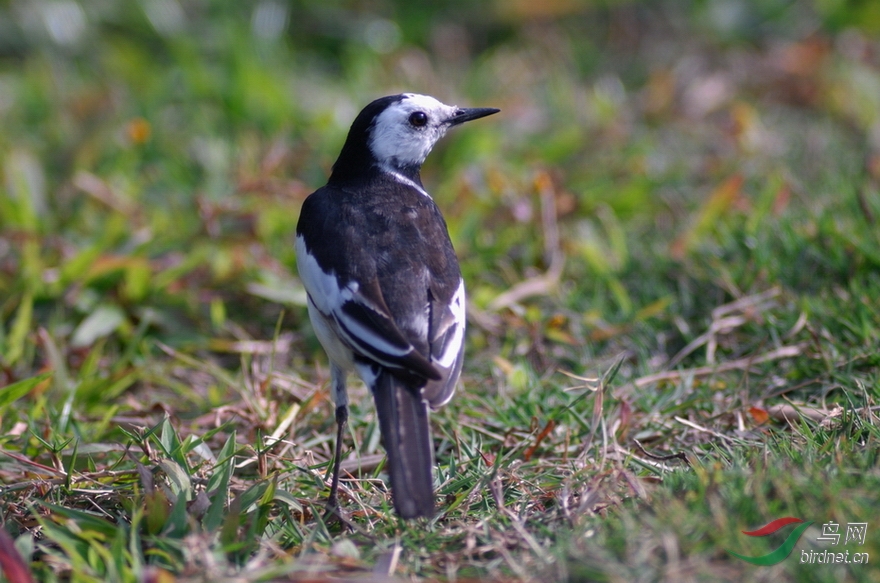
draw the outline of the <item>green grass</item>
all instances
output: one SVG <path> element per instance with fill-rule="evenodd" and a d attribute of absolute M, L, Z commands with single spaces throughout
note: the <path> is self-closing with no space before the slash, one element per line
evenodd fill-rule
<path fill-rule="evenodd" d="M 880 579 L 878 420 L 880 389 L 880 120 L 879 15 L 868 7 L 799 3 L 559 3 L 538 16 L 525 5 L 438 3 L 426 9 L 388 0 L 367 14 L 346 1 L 322 5 L 165 3 L 163 11 L 134 3 L 0 4 L 0 254 L 0 497 L 4 528 L 37 581 L 281 581 L 364 578 L 601 581 L 866 581 Z M 355 384 L 341 499 L 356 528 L 345 532 L 320 520 L 335 432 L 326 359 L 308 322 L 291 242 L 301 201 L 323 182 L 355 113 L 372 98 L 401 90 L 430 93 L 447 102 L 502 108 L 502 114 L 449 135 L 428 160 L 422 178 L 445 213 L 467 283 L 470 303 L 466 369 L 456 398 L 433 416 L 440 515 L 432 521 L 402 522 L 392 512 L 376 418 L 366 389 Z M 788 558 L 775 566 L 755 567 L 727 553 L 761 556 L 780 546 L 792 527 L 762 538 L 742 535 L 784 515 L 812 521 Z M 867 565 L 802 565 L 800 556 L 825 549 L 870 554 Z M 829 524 L 868 523 L 864 544 L 816 540 Z"/>

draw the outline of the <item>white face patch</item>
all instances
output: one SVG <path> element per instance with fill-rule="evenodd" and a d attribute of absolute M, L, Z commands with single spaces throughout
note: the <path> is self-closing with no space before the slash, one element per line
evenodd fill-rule
<path fill-rule="evenodd" d="M 429 96 L 414 94 L 404 94 L 404 99 L 390 106 L 377 116 L 371 131 L 368 144 L 371 151 L 381 165 L 393 168 L 401 168 L 421 165 L 437 141 L 442 138 L 449 126 L 449 121 L 459 108 L 446 105 Z M 423 125 L 419 125 L 419 114 L 424 114 L 426 119 Z"/>

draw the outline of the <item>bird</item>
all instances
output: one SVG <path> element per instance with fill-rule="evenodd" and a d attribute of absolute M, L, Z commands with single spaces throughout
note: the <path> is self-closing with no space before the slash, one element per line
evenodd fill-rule
<path fill-rule="evenodd" d="M 296 229 L 295 249 L 298 274 L 307 293 L 308 314 L 314 331 L 329 358 L 337 433 L 327 512 L 341 518 L 338 491 L 344 429 L 348 420 L 347 376 L 355 372 L 372 393 L 387 459 L 387 467 L 395 512 L 404 519 L 432 516 L 435 509 L 433 483 L 433 445 L 429 422 L 429 408 L 436 409 L 452 398 L 463 364 L 466 311 L 464 281 L 443 215 L 421 182 L 420 168 L 432 149 L 451 127 L 500 112 L 495 108 L 469 108 L 447 105 L 430 96 L 404 92 L 371 101 L 355 118 L 326 184 L 304 199 Z"/>

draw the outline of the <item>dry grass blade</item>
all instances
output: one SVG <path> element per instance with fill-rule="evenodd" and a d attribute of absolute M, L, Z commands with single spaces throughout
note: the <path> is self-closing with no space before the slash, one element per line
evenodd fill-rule
<path fill-rule="evenodd" d="M 587 459 L 587 455 L 592 446 L 593 440 L 600 426 L 602 430 L 603 444 L 602 451 L 604 456 L 609 440 L 606 423 L 604 417 L 604 404 L 605 394 L 624 361 L 626 356 L 620 355 L 614 363 L 598 382 L 598 384 L 594 391 L 595 396 L 591 420 L 591 428 L 581 453 L 578 459 L 582 462 Z M 585 381 L 589 379 L 581 377 L 573 377 Z"/>
<path fill-rule="evenodd" d="M 658 455 L 648 452 L 638 439 L 633 439 L 633 441 L 641 452 L 644 455 L 650 459 L 658 461 L 670 461 L 668 460 L 678 459 L 685 462 L 686 464 L 690 465 L 690 461 L 688 459 L 686 454 L 682 452 L 666 455 Z"/>
<path fill-rule="evenodd" d="M 733 370 L 747 370 L 755 365 L 782 359 L 793 358 L 801 355 L 808 346 L 807 342 L 794 345 L 785 346 L 757 355 L 746 357 L 712 366 L 697 367 L 678 371 L 667 371 L 641 377 L 633 381 L 629 386 L 640 388 L 662 382 L 675 382 L 687 377 L 705 376 Z"/>
<path fill-rule="evenodd" d="M 777 297 L 781 294 L 781 288 L 775 287 L 760 293 L 746 296 L 712 310 L 712 321 L 707 331 L 689 343 L 670 359 L 666 367 L 671 368 L 675 366 L 686 357 L 703 345 L 707 346 L 706 361 L 712 365 L 715 361 L 715 354 L 717 347 L 717 335 L 729 331 L 755 319 L 759 314 L 775 306 Z"/>
<path fill-rule="evenodd" d="M 630 450 L 618 445 L 614 445 L 609 452 L 609 458 L 619 462 L 623 462 L 629 460 L 635 460 L 645 467 L 650 467 L 663 472 L 669 472 L 674 471 L 676 467 L 648 458 L 639 456 Z"/>
<path fill-rule="evenodd" d="M 701 432 L 706 433 L 733 444 L 743 443 L 742 439 L 731 437 L 723 433 L 702 426 L 687 419 L 675 415 L 674 420 L 681 424 Z"/>
<path fill-rule="evenodd" d="M 522 281 L 496 297 L 489 303 L 488 310 L 494 312 L 502 310 L 530 297 L 546 295 L 552 292 L 558 284 L 564 268 L 565 256 L 560 246 L 558 220 L 556 205 L 556 195 L 552 181 L 545 173 L 541 173 L 536 181 L 541 205 L 541 213 L 545 252 L 545 260 L 549 262 L 549 266 L 545 274 Z"/>
<path fill-rule="evenodd" d="M 73 179 L 73 185 L 96 200 L 109 207 L 128 217 L 134 216 L 137 211 L 137 206 L 112 189 L 106 182 L 94 174 L 86 171 L 82 171 L 77 172 Z"/>
<path fill-rule="evenodd" d="M 402 548 L 400 544 L 395 544 L 391 550 L 380 555 L 377 559 L 373 569 L 373 574 L 379 577 L 391 577 L 394 573 L 396 571 Z"/>

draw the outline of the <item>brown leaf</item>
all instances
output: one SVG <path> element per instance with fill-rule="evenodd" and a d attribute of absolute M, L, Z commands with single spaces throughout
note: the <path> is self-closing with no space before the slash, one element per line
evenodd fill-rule
<path fill-rule="evenodd" d="M 763 424 L 768 421 L 770 416 L 767 410 L 763 408 L 755 406 L 751 406 L 749 409 L 749 412 L 758 425 Z"/>

